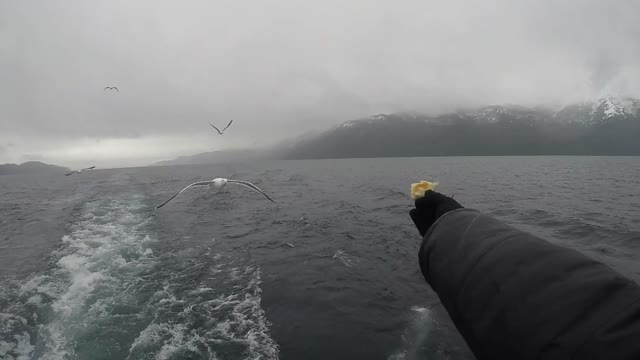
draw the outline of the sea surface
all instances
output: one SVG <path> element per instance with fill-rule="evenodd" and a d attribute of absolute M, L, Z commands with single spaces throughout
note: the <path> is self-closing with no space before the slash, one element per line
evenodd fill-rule
<path fill-rule="evenodd" d="M 421 179 L 440 181 L 440 191 L 453 196 L 466 207 L 480 209 L 512 225 L 601 260 L 636 281 L 640 281 L 640 157 L 455 157 L 447 158 L 407 158 L 292 161 L 96 170 L 72 176 L 0 176 L 0 359 L 473 359 L 471 354 L 432 291 L 421 277 L 416 258 L 420 237 L 407 214 L 413 204 L 408 195 L 409 184 Z M 276 200 L 275 204 L 242 187 L 229 185 L 222 193 L 210 193 L 201 188 L 189 190 L 158 211 L 153 208 L 189 183 L 221 176 L 254 182 Z"/>

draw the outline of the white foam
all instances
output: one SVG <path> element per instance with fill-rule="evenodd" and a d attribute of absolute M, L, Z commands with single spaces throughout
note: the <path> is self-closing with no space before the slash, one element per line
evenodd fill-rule
<path fill-rule="evenodd" d="M 217 360 L 216 347 L 231 344 L 242 351 L 237 357 L 249 359 L 278 359 L 278 346 L 269 334 L 269 325 L 261 305 L 260 273 L 258 269 L 234 259 L 225 263 L 221 254 L 210 254 L 206 260 L 215 260 L 216 264 L 205 270 L 208 275 L 195 284 L 190 276 L 203 265 L 197 261 L 188 264 L 183 272 L 157 273 L 159 259 L 151 248 L 155 241 L 152 235 L 146 233 L 148 211 L 137 196 L 124 199 L 101 200 L 86 204 L 77 222 L 71 224 L 60 248 L 53 255 L 52 269 L 45 274 L 32 277 L 13 289 L 23 298 L 22 310 L 32 306 L 45 314 L 46 323 L 38 322 L 35 313 L 28 324 L 10 314 L 4 316 L 16 324 L 9 335 L 0 337 L 0 359 L 26 359 L 33 355 L 32 341 L 41 343 L 42 359 L 61 360 L 87 355 L 76 352 L 76 341 L 90 331 L 100 329 L 103 324 L 112 322 L 115 316 L 130 316 L 143 330 L 138 333 L 130 347 L 128 358 L 135 359 L 151 356 L 160 359 L 180 358 L 194 354 Z M 139 302 L 138 292 L 143 285 L 146 292 L 144 303 Z M 217 280 L 223 285 L 220 290 L 216 285 Z M 30 331 L 23 332 L 19 325 Z M 34 340 L 28 337 L 35 333 Z"/>
<path fill-rule="evenodd" d="M 36 275 L 21 285 L 19 291 L 22 295 L 23 294 L 34 292 L 44 294 L 50 297 L 56 296 L 59 292 L 59 283 L 58 283 L 48 275 Z"/>
<path fill-rule="evenodd" d="M 55 267 L 46 275 L 37 275 L 20 285 L 20 292 L 28 296 L 27 303 L 44 307 L 43 296 L 50 299 L 51 321 L 37 326 L 38 338 L 45 342 L 45 359 L 63 359 L 73 356 L 74 339 L 94 323 L 105 316 L 110 316 L 106 308 L 111 304 L 116 304 L 126 295 L 126 291 L 139 279 L 138 273 L 154 263 L 153 252 L 148 246 L 154 241 L 143 231 L 148 219 L 140 197 L 133 196 L 122 199 L 110 199 L 87 203 L 78 221 L 70 226 L 69 233 L 62 238 L 62 247 L 53 254 L 58 258 Z M 30 339 L 21 337 L 12 351 L 18 353 L 26 351 Z M 97 291 L 101 291 L 98 298 L 88 301 Z"/>
<path fill-rule="evenodd" d="M 0 356 L 2 356 L 2 359 L 11 360 L 30 360 L 31 354 L 35 348 L 30 342 L 30 337 L 28 333 L 24 332 L 22 334 L 18 334 L 14 335 L 16 342 L 14 343 L 8 343 L 0 340 Z M 12 352 L 15 355 L 11 355 Z"/>
<path fill-rule="evenodd" d="M 28 322 L 25 318 L 17 315 L 5 313 L 0 313 L 0 359 L 15 360 L 26 360 L 30 359 L 31 355 L 35 348 L 31 343 L 31 337 L 25 329 L 27 328 Z"/>
<path fill-rule="evenodd" d="M 232 293 L 221 294 L 214 299 L 208 297 L 215 290 L 204 286 L 180 295 L 173 294 L 168 287 L 154 294 L 156 301 L 152 306 L 158 309 L 156 314 L 162 314 L 164 310 L 172 312 L 171 321 L 151 322 L 137 337 L 129 349 L 129 358 L 134 359 L 143 354 L 153 353 L 156 359 L 167 359 L 186 351 L 198 353 L 207 348 L 208 356 L 213 359 L 218 358 L 212 345 L 234 343 L 243 346 L 244 359 L 277 359 L 279 352 L 278 347 L 269 334 L 268 323 L 264 312 L 260 305 L 260 273 L 253 266 L 248 266 L 243 269 L 235 268 L 228 269 L 229 273 L 235 274 L 235 280 L 228 277 L 229 281 L 245 282 L 243 286 L 232 287 Z M 205 322 L 196 328 L 182 320 L 197 318 Z M 241 278 L 241 274 L 245 274 L 247 278 Z"/>
<path fill-rule="evenodd" d="M 346 253 L 342 250 L 337 250 L 334 254 L 332 258 L 336 258 L 340 260 L 344 266 L 351 267 L 353 266 L 353 262 Z"/>
<path fill-rule="evenodd" d="M 238 280 L 239 278 L 239 272 L 237 267 L 236 267 L 229 269 L 229 276 L 231 280 Z"/>
<path fill-rule="evenodd" d="M 39 295 L 35 295 L 28 298 L 27 303 L 37 305 L 41 305 L 42 303 L 42 297 Z"/>
<path fill-rule="evenodd" d="M 411 310 L 414 314 L 410 322 L 402 335 L 402 347 L 387 358 L 390 360 L 394 360 L 417 359 L 422 358 L 419 353 L 419 350 L 427 340 L 433 327 L 433 321 L 431 317 L 431 311 L 427 308 L 419 306 L 412 306 Z"/>
<path fill-rule="evenodd" d="M 410 309 L 413 311 L 420 313 L 424 313 L 424 312 L 429 310 L 429 309 L 425 307 L 414 306 Z"/>
<path fill-rule="evenodd" d="M 210 292 L 214 292 L 215 290 L 211 288 L 207 287 L 199 287 L 199 288 L 190 292 L 191 295 L 206 293 Z"/>

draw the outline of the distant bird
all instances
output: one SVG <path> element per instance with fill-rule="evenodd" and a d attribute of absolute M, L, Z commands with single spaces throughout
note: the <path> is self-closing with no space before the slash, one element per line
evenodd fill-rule
<path fill-rule="evenodd" d="M 80 173 L 85 170 L 91 170 L 95 168 L 97 166 L 92 166 L 90 167 L 89 167 L 73 171 L 66 174 L 65 175 L 65 176 L 69 176 L 73 174 Z"/>
<path fill-rule="evenodd" d="M 208 124 L 212 127 L 217 131 L 219 135 L 223 135 L 224 131 L 232 124 L 233 120 L 231 120 L 228 124 L 222 131 L 217 128 L 217 127 L 210 123 Z"/>
<path fill-rule="evenodd" d="M 110 90 L 116 90 L 119 94 L 119 90 L 118 88 L 114 86 L 115 87 L 110 87 L 108 86 L 104 88 L 103 91 Z"/>
<path fill-rule="evenodd" d="M 276 202 L 255 185 L 249 182 L 245 181 L 236 180 L 221 178 L 215 178 L 215 179 L 193 183 L 189 185 L 174 195 L 166 201 L 160 205 L 155 208 L 158 209 L 162 207 L 168 203 L 183 192 L 190 188 L 197 186 L 208 186 L 210 190 L 214 190 L 217 192 L 221 191 L 228 183 L 241 185 L 251 189 L 260 193 L 266 198 L 272 202 Z"/>

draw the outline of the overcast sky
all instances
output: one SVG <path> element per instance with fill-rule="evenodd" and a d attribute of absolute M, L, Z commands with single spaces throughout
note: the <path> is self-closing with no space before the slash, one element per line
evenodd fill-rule
<path fill-rule="evenodd" d="M 264 145 L 355 118 L 398 111 L 441 112 L 458 107 L 505 103 L 560 105 L 608 94 L 640 97 L 640 1 L 592 0 L 469 1 L 277 0 L 131 1 L 51 0 L 47 1 L 1 0 L 0 5 L 0 163 L 37 160 L 66 165 L 133 166 L 205 151 Z M 225 136 L 217 136 L 206 122 L 224 126 L 230 118 L 236 120 Z M 105 86 L 119 86 L 120 93 L 102 91 Z"/>

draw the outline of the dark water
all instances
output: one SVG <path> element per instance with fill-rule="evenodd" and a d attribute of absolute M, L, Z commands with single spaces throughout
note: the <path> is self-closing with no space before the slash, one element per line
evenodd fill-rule
<path fill-rule="evenodd" d="M 168 167 L 93 171 L 78 176 L 39 178 L 20 176 L 0 176 L 0 359 L 470 359 L 471 355 L 419 273 L 416 257 L 419 238 L 408 216 L 411 202 L 407 195 L 409 183 L 422 179 L 438 179 L 444 193 L 453 194 L 465 206 L 481 209 L 509 223 L 602 260 L 638 282 L 640 278 L 640 158 L 584 157 L 447 158 L 287 161 L 237 165 Z M 223 193 L 209 194 L 199 188 L 189 191 L 159 211 L 152 208 L 189 182 L 224 176 L 252 181 L 276 198 L 277 205 L 241 188 L 227 187 Z"/>

